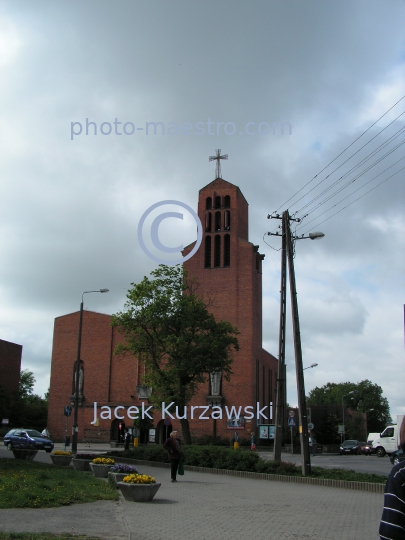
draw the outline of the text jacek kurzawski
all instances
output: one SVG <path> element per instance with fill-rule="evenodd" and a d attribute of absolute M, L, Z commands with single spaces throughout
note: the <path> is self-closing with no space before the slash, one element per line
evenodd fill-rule
<path fill-rule="evenodd" d="M 254 418 L 268 420 L 273 417 L 273 405 L 271 401 L 269 405 L 261 407 L 259 402 L 256 403 L 256 411 L 254 406 L 225 407 L 215 406 L 211 407 L 207 406 L 185 406 L 180 416 L 179 407 L 173 402 L 167 405 L 162 401 L 161 414 L 163 420 L 167 417 L 171 419 L 209 420 L 210 419 L 220 420 L 225 417 L 230 420 L 237 419 L 241 416 L 248 420 Z M 125 406 L 120 406 L 112 407 L 104 405 L 99 407 L 99 418 L 104 420 L 121 419 L 125 419 Z M 152 420 L 154 418 L 149 413 L 153 408 L 152 406 L 146 407 L 143 401 L 141 407 L 133 406 L 127 407 L 126 412 L 126 416 L 132 420 L 140 418 L 144 419 L 148 418 Z M 95 424 L 98 419 L 98 407 L 97 402 L 94 402 L 94 419 L 90 424 Z M 269 417 L 264 413 L 269 409 Z"/>

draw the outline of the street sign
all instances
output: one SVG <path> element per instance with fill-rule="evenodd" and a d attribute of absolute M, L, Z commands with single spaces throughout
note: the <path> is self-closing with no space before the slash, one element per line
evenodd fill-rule
<path fill-rule="evenodd" d="M 293 410 L 289 410 L 289 414 L 288 412 L 290 418 L 293 418 L 295 415 L 295 411 Z"/>
<path fill-rule="evenodd" d="M 70 416 L 72 412 L 72 408 L 71 405 L 68 405 L 64 407 L 64 415 L 68 417 Z"/>
<path fill-rule="evenodd" d="M 292 417 L 288 418 L 288 426 L 291 427 L 295 427 L 296 425 L 296 419 Z"/>
<path fill-rule="evenodd" d="M 314 424 L 310 422 L 309 424 L 308 422 L 308 428 L 309 430 L 313 430 L 314 428 Z"/>

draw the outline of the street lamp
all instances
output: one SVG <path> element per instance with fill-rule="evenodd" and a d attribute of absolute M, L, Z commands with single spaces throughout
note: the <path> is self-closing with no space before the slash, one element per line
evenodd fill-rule
<path fill-rule="evenodd" d="M 72 439 L 72 454 L 76 454 L 77 452 L 78 423 L 79 389 L 80 387 L 80 375 L 81 359 L 80 361 L 81 349 L 82 323 L 83 317 L 83 298 L 84 294 L 93 293 L 106 293 L 110 291 L 106 288 L 93 291 L 86 291 L 82 293 L 82 300 L 80 306 L 79 328 L 78 331 L 78 343 L 76 365 L 75 387 L 74 404 L 74 415 Z"/>
<path fill-rule="evenodd" d="M 309 366 L 305 368 L 302 369 L 304 370 L 316 367 L 317 366 L 319 365 L 316 363 L 314 363 Z"/>
<path fill-rule="evenodd" d="M 343 435 L 341 433 L 341 437 L 343 436 L 343 443 L 345 439 L 345 431 L 344 414 L 344 407 L 343 398 L 347 396 L 355 393 L 356 392 L 352 391 L 347 394 L 342 396 L 342 410 L 343 428 Z"/>

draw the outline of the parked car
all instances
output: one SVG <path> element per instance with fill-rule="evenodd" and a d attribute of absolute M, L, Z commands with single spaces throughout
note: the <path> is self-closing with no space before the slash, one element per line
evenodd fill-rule
<path fill-rule="evenodd" d="M 360 455 L 361 453 L 360 445 L 361 443 L 357 440 L 347 440 L 343 442 L 343 443 L 340 447 L 340 454 L 356 454 Z"/>
<path fill-rule="evenodd" d="M 42 436 L 41 433 L 33 429 L 25 429 L 19 428 L 10 430 L 4 437 L 4 444 L 8 450 L 23 448 L 30 448 L 40 450 L 45 450 L 49 453 L 54 449 L 54 443 L 50 439 Z"/>
<path fill-rule="evenodd" d="M 402 449 L 399 449 L 397 450 L 391 454 L 390 459 L 391 463 L 394 465 L 395 465 L 401 461 L 405 461 L 405 458 L 404 453 Z"/>
<path fill-rule="evenodd" d="M 370 444 L 363 442 L 360 441 L 360 447 L 361 453 L 366 455 L 370 455 L 373 453 L 375 453 L 375 451 L 372 447 L 372 444 Z"/>

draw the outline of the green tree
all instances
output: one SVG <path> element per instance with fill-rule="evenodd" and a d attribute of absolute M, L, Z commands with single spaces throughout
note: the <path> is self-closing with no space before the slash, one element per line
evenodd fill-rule
<path fill-rule="evenodd" d="M 358 383 L 344 382 L 346 383 L 328 383 L 321 387 L 316 387 L 310 391 L 307 401 L 307 406 L 324 405 L 341 405 L 343 396 L 344 406 L 349 409 L 365 413 L 367 413 L 367 428 L 369 432 L 381 432 L 390 419 L 390 413 L 388 401 L 383 395 L 383 391 L 380 386 L 366 379 Z"/>
<path fill-rule="evenodd" d="M 140 284 L 132 284 L 133 288 L 128 291 L 125 311 L 113 315 L 112 325 L 117 326 L 126 338 L 126 344 L 121 344 L 116 348 L 116 353 L 127 351 L 135 355 L 141 354 L 147 369 L 142 381 L 145 385 L 154 387 L 150 400 L 154 405 L 159 406 L 163 400 L 167 404 L 174 402 L 178 409 L 178 417 L 184 416 L 184 410 L 191 398 L 197 391 L 199 384 L 205 383 L 210 372 L 221 371 L 226 380 L 230 379 L 232 362 L 231 351 L 240 349 L 236 335 L 240 332 L 227 321 L 216 321 L 208 309 L 208 305 L 195 293 L 198 288 L 196 282 L 187 278 L 187 274 L 180 266 L 170 267 L 159 265 L 158 269 L 150 273 L 154 279 L 144 278 Z M 191 444 L 191 439 L 188 418 L 180 419 L 184 438 L 186 444 Z"/>
<path fill-rule="evenodd" d="M 40 431 L 47 425 L 48 405 L 48 401 L 40 396 L 33 393 L 34 385 L 36 381 L 34 374 L 28 370 L 22 370 L 20 374 L 19 391 L 15 399 L 14 404 L 10 413 L 10 423 L 14 426 L 36 429 Z"/>

